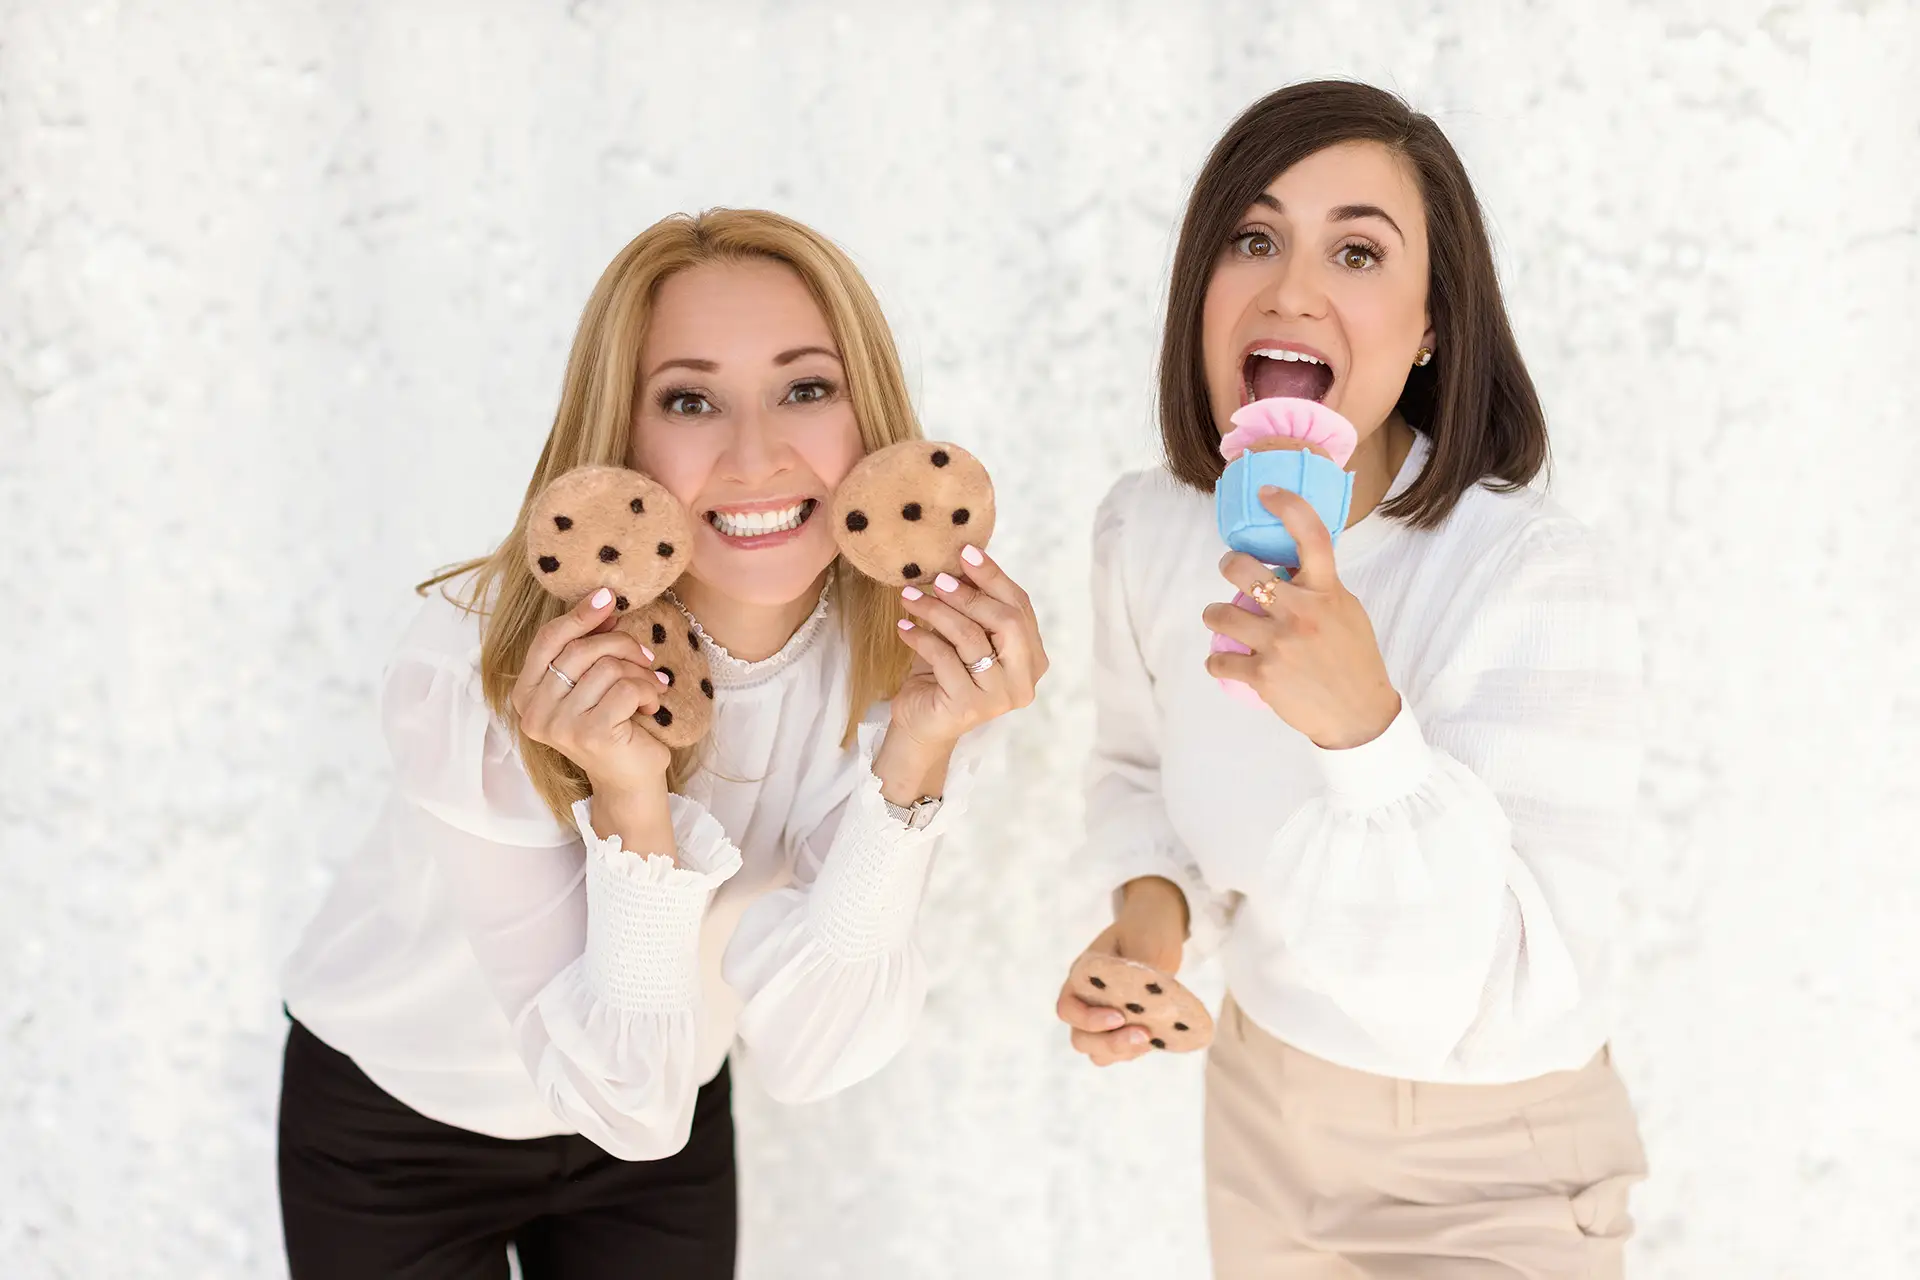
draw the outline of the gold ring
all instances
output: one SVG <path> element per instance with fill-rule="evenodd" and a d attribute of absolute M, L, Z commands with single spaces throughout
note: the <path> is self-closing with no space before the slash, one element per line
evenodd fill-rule
<path fill-rule="evenodd" d="M 1250 597 L 1260 604 L 1264 608 L 1270 608 L 1274 605 L 1276 597 L 1275 589 L 1281 581 L 1277 578 L 1270 578 L 1254 585 L 1248 593 Z"/>

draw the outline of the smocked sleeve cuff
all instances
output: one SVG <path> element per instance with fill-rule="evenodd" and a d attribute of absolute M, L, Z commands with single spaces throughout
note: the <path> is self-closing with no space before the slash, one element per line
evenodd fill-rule
<path fill-rule="evenodd" d="M 693 1009 L 698 997 L 700 929 L 713 891 L 741 868 L 741 855 L 718 822 L 702 805 L 677 794 L 669 798 L 677 855 L 625 851 L 618 835 L 602 839 L 594 832 L 588 799 L 574 804 L 573 816 L 587 849 L 588 922 L 583 977 L 593 995 L 610 1006 L 630 1012 L 669 1012 Z"/>

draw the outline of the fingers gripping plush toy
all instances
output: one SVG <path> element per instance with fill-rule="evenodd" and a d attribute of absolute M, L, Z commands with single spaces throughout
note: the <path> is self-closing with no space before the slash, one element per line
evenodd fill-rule
<path fill-rule="evenodd" d="M 691 560 L 693 528 L 686 509 L 663 487 L 638 471 L 604 466 L 575 469 L 555 479 L 535 498 L 526 537 L 528 565 L 541 586 L 569 606 L 603 586 L 615 592 L 616 628 L 632 633 L 655 653 L 655 669 L 669 678 L 659 706 L 641 725 L 670 748 L 689 747 L 707 735 L 714 715 L 710 665 L 686 616 L 664 594 Z"/>
<path fill-rule="evenodd" d="M 1119 1009 L 1127 1019 L 1122 1025 L 1144 1028 L 1151 1048 L 1176 1053 L 1196 1051 L 1209 1045 L 1215 1024 L 1204 1004 L 1183 985 L 1152 967 L 1112 955 L 1087 951 L 1076 960 L 1069 974 L 1069 987 L 1078 998 L 1093 1007 Z"/>
<path fill-rule="evenodd" d="M 1229 462 L 1215 488 L 1216 524 L 1221 537 L 1232 549 L 1254 556 L 1282 577 L 1299 566 L 1297 545 L 1280 521 L 1259 500 L 1260 489 L 1270 485 L 1299 494 L 1309 502 L 1337 544 L 1351 508 L 1353 476 L 1344 469 L 1357 444 L 1357 431 L 1344 417 L 1313 400 L 1276 396 L 1252 402 L 1231 415 L 1234 429 L 1221 439 L 1221 453 Z M 1240 681 L 1221 679 L 1220 684 L 1232 696 L 1249 705 L 1265 707 L 1257 692 Z M 1211 646 L 1213 652 L 1250 652 L 1243 644 L 1215 632 Z M 1232 603 L 1248 612 L 1265 615 L 1259 603 L 1244 593 L 1236 593 Z"/>

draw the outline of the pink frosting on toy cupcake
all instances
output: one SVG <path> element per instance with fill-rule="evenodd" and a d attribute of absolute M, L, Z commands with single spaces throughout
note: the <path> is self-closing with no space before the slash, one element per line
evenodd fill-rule
<path fill-rule="evenodd" d="M 1221 451 L 1226 461 L 1233 461 L 1262 441 L 1276 439 L 1297 440 L 1321 452 L 1343 469 L 1357 446 L 1357 431 L 1350 422 L 1336 412 L 1315 401 L 1290 397 L 1275 397 L 1253 401 L 1230 416 L 1235 428 L 1222 438 Z"/>

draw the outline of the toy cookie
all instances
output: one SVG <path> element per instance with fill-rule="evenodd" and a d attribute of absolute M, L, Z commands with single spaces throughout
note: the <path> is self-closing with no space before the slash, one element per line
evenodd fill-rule
<path fill-rule="evenodd" d="M 700 741 L 711 727 L 714 706 L 710 664 L 684 613 L 661 594 L 680 576 L 691 558 L 693 529 L 686 510 L 666 489 L 642 473 L 618 467 L 580 467 L 558 477 L 535 498 L 529 518 L 526 549 L 529 568 L 542 587 L 570 606 L 603 585 L 615 592 L 616 626 L 634 634 L 655 653 L 654 668 L 670 676 L 658 709 L 640 720 L 643 728 L 670 748 L 682 748 Z"/>
<path fill-rule="evenodd" d="M 660 695 L 661 705 L 652 714 L 648 731 L 670 748 L 688 747 L 704 738 L 712 726 L 714 690 L 709 662 L 685 614 L 670 600 L 663 597 L 632 608 L 620 617 L 615 627 L 633 634 L 654 653 L 654 669 L 670 678 Z"/>
<path fill-rule="evenodd" d="M 1228 463 L 1215 489 L 1216 523 L 1221 538 L 1233 549 L 1255 557 L 1284 577 L 1298 565 L 1298 547 L 1284 525 L 1261 504 L 1259 490 L 1270 485 L 1305 496 L 1337 544 L 1350 512 L 1354 476 L 1343 469 L 1357 445 L 1357 431 L 1343 416 L 1315 401 L 1283 396 L 1253 401 L 1232 415 L 1233 430 L 1222 438 L 1221 450 Z M 1230 695 L 1248 705 L 1265 706 L 1258 694 L 1243 682 L 1221 678 L 1220 684 Z M 1248 653 L 1246 646 L 1215 632 L 1210 645 L 1213 652 Z M 1244 593 L 1236 593 L 1232 604 L 1264 617 L 1262 606 Z"/>
<path fill-rule="evenodd" d="M 619 467 L 580 467 L 558 477 L 537 497 L 529 518 L 527 544 L 529 566 L 544 589 L 571 605 L 602 585 L 616 592 L 616 609 L 621 612 L 653 600 L 683 573 L 692 555 L 692 526 L 684 507 L 663 487 L 644 474 Z"/>
<path fill-rule="evenodd" d="M 959 577 L 964 568 L 960 553 L 967 544 L 985 548 L 995 520 L 993 485 L 985 469 L 974 456 L 952 443 L 907 441 L 878 450 L 858 463 L 837 488 L 833 498 L 832 529 L 837 546 L 852 565 L 868 577 L 897 587 L 928 582 L 942 572 Z"/>
<path fill-rule="evenodd" d="M 1213 1034 L 1213 1019 L 1203 1003 L 1175 979 L 1152 967 L 1106 954 L 1086 951 L 1074 963 L 1068 978 L 1070 990 L 1085 1003 L 1098 1007 L 1120 1009 L 1127 1017 L 1126 1025 L 1143 1027 L 1153 1048 L 1174 1052 L 1189 1052 L 1207 1047 Z"/>

